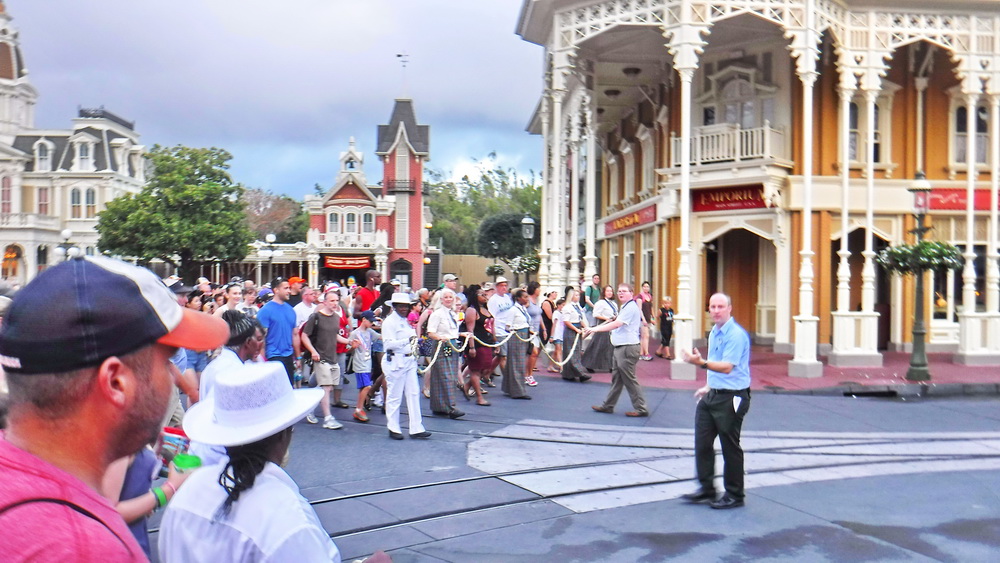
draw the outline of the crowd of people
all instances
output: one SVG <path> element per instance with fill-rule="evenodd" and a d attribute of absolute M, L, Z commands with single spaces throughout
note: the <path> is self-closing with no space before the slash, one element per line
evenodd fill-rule
<path fill-rule="evenodd" d="M 405 440 L 400 418 L 405 398 L 410 439 L 430 438 L 422 422 L 421 395 L 428 398 L 433 415 L 462 419 L 464 402 L 487 408 L 501 378 L 499 392 L 513 400 L 530 400 L 539 365 L 569 381 L 587 382 L 595 371 L 611 371 L 611 388 L 594 411 L 612 414 L 624 389 L 634 407 L 625 416 L 646 417 L 650 414 L 635 372 L 638 361 L 650 361 L 650 335 L 659 320 L 660 343 L 655 355 L 670 360 L 673 313 L 669 296 L 662 298 L 656 320 L 648 284 L 602 286 L 597 275 L 587 287 L 571 286 L 544 295 L 537 281 L 513 288 L 507 278 L 462 287 L 456 275 L 446 275 L 440 288 L 411 289 L 370 269 L 363 286 L 345 287 L 335 282 L 312 288 L 301 278 L 275 278 L 261 288 L 242 278 L 217 285 L 203 277 L 191 288 L 175 277 L 159 280 L 150 271 L 104 257 L 80 257 L 46 270 L 12 299 L 0 302 L 0 358 L 9 388 L 7 420 L 0 419 L 0 529 L 24 533 L 6 534 L 0 553 L 1 560 L 27 560 L 37 555 L 132 561 L 150 557 L 145 518 L 164 507 L 158 551 L 162 561 L 227 560 L 340 560 L 337 548 L 285 470 L 294 424 L 301 420 L 333 430 L 344 428 L 334 409 L 351 409 L 342 391 L 353 382 L 358 391 L 351 418 L 366 424 L 373 409 L 381 409 L 390 439 Z M 729 296 L 716 294 L 709 301 L 714 327 L 705 360 L 697 350 L 680 351 L 683 360 L 709 370 L 708 385 L 700 390 L 696 426 L 697 472 L 702 488 L 687 499 L 729 509 L 743 504 L 740 426 L 749 406 L 749 339 L 732 320 Z M 183 435 L 183 453 L 196 455 L 202 468 L 194 471 L 162 453 L 165 443 Z M 715 499 L 713 440 L 722 438 L 726 494 Z M 83 439 L 66 439 L 71 428 Z M 381 552 L 372 561 L 389 560 Z"/>

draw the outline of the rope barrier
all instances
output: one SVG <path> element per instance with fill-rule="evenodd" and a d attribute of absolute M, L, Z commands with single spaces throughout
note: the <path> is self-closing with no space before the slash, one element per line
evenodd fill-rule
<path fill-rule="evenodd" d="M 457 347 L 452 344 L 450 340 L 444 341 L 438 340 L 431 359 L 425 367 L 416 369 L 420 375 L 428 373 L 436 362 L 445 343 L 455 352 L 461 354 L 470 346 L 470 339 L 466 339 L 463 345 Z M 584 338 L 582 334 L 578 334 L 566 356 L 562 361 L 556 361 L 544 346 L 540 346 L 540 350 L 544 353 L 549 360 L 551 365 L 562 367 L 570 362 L 577 347 Z M 528 342 L 534 340 L 535 334 L 523 339 L 515 330 L 507 334 L 505 338 L 498 343 L 490 344 L 473 335 L 471 339 L 483 347 L 492 348 L 499 348 L 508 342 L 512 337 L 516 337 L 523 342 Z M 415 356 L 419 356 L 419 337 L 413 337 L 410 345 L 411 351 Z"/>

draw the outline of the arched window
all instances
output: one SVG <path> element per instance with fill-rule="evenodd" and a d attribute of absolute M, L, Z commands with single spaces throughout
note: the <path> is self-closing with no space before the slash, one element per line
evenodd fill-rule
<path fill-rule="evenodd" d="M 50 151 L 48 144 L 41 142 L 37 145 L 36 152 L 36 171 L 52 171 Z"/>
<path fill-rule="evenodd" d="M 86 191 L 86 218 L 90 219 L 96 217 L 96 190 L 93 188 L 88 188 Z"/>
<path fill-rule="evenodd" d="M 328 221 L 327 232 L 330 233 L 339 234 L 340 230 L 340 217 L 339 213 L 330 213 L 328 216 Z"/>
<path fill-rule="evenodd" d="M 412 276 L 412 264 L 408 261 L 404 259 L 397 259 L 390 264 L 390 279 L 398 279 L 401 283 L 402 286 L 409 286 L 411 285 L 410 281 Z"/>
<path fill-rule="evenodd" d="M 78 219 L 82 217 L 82 213 L 81 194 L 79 188 L 73 188 L 71 191 L 71 218 Z"/>
<path fill-rule="evenodd" d="M 346 214 L 345 223 L 345 234 L 357 234 L 357 218 L 356 214 L 352 212 Z"/>
<path fill-rule="evenodd" d="M 374 215 L 371 213 L 364 213 L 362 216 L 362 233 L 367 234 L 374 233 L 375 229 L 374 220 Z"/>
<path fill-rule="evenodd" d="M 4 176 L 0 182 L 0 212 L 7 213 L 11 213 L 12 209 L 12 189 L 11 178 Z"/>

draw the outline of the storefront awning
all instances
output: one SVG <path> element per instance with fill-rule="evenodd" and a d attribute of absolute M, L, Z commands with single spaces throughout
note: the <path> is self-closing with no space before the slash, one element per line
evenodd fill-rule
<path fill-rule="evenodd" d="M 324 256 L 324 265 L 326 268 L 341 269 L 354 269 L 367 268 L 371 267 L 371 261 L 370 257 L 364 256 Z"/>

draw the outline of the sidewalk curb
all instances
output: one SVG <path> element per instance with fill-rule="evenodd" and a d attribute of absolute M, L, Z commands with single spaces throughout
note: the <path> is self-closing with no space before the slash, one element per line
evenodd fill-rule
<path fill-rule="evenodd" d="M 995 396 L 1000 395 L 1000 383 L 947 383 L 943 384 L 927 383 L 904 383 L 887 385 L 848 385 L 811 389 L 780 389 L 776 388 L 755 390 L 753 392 L 794 395 L 845 396 L 865 397 L 870 396 L 897 397 L 942 397 L 965 396 Z"/>

